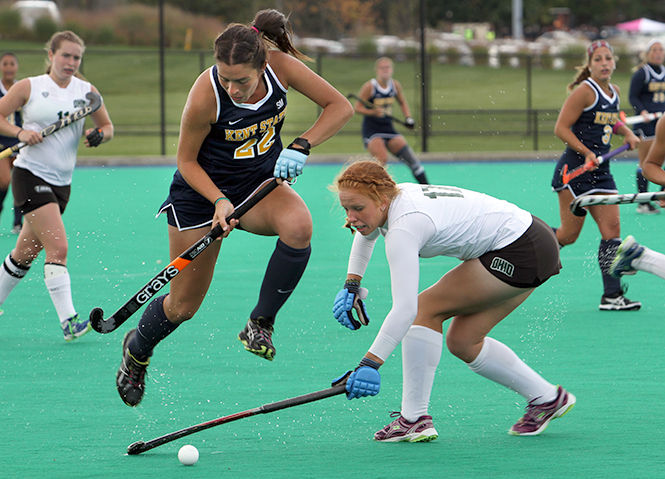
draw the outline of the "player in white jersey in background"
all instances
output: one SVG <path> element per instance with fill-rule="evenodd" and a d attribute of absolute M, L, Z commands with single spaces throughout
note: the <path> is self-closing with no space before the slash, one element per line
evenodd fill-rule
<path fill-rule="evenodd" d="M 545 429 L 551 420 L 564 414 L 575 404 L 575 396 L 548 382 L 526 364 L 507 346 L 487 336 L 492 329 L 527 298 L 534 289 L 560 270 L 559 249 L 554 233 L 544 222 L 512 204 L 480 193 L 448 186 L 405 184 L 397 185 L 382 166 L 372 161 L 361 161 L 351 165 L 337 177 L 334 186 L 347 216 L 347 226 L 356 232 L 351 250 L 346 283 L 335 299 L 332 313 L 340 323 L 353 330 L 368 322 L 363 302 L 366 291 L 360 285 L 378 236 L 384 235 L 386 256 L 389 263 L 393 304 L 375 340 L 358 367 L 335 380 L 334 385 L 345 381 L 348 399 L 378 394 L 380 384 L 379 367 L 402 342 L 403 376 L 402 406 L 398 418 L 374 435 L 377 441 L 431 441 L 438 436 L 428 411 L 430 395 L 443 344 L 443 321 L 451 319 L 445 339 L 448 349 L 478 374 L 516 391 L 528 401 L 525 415 L 508 431 L 514 435 L 537 435 Z M 459 258 L 463 262 L 447 273 L 436 283 L 419 294 L 419 258 L 449 256 Z"/>
<path fill-rule="evenodd" d="M 46 137 L 42 137 L 41 130 L 87 104 L 86 94 L 91 91 L 99 93 L 93 85 L 76 77 L 85 47 L 83 41 L 72 31 L 56 32 L 47 44 L 49 65 L 46 74 L 24 79 L 16 83 L 0 101 L 0 134 L 12 136 L 27 144 L 20 152 L 14 164 L 12 175 L 12 188 L 16 206 L 20 207 L 25 219 L 15 247 L 7 256 L 0 270 L 0 305 L 4 302 L 12 290 L 26 274 L 32 263 L 43 249 L 46 255 L 44 269 L 45 283 L 59 318 L 65 340 L 70 341 L 86 333 L 90 328 L 88 318 L 78 318 L 72 299 L 70 278 L 67 268 L 68 243 L 62 217 L 70 196 L 72 175 L 76 161 L 79 142 L 83 134 L 84 120 L 80 120 Z M 85 131 L 85 146 L 94 147 L 113 138 L 113 126 L 106 109 L 103 104 L 91 117 L 95 127 Z M 5 118 L 22 107 L 23 127 L 18 127 L 9 123 Z"/>

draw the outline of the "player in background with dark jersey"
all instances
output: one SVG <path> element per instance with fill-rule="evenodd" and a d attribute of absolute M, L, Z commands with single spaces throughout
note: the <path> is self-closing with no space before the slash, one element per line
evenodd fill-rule
<path fill-rule="evenodd" d="M 391 118 L 386 118 L 386 115 L 392 115 L 392 108 L 396 100 L 405 116 L 405 122 L 410 129 L 416 125 L 413 119 L 400 82 L 393 78 L 393 63 L 391 59 L 386 57 L 377 58 L 375 65 L 376 77 L 366 82 L 362 87 L 358 95 L 361 100 L 355 103 L 355 111 L 364 116 L 362 123 L 362 133 L 364 145 L 372 156 L 383 164 L 387 164 L 389 152 L 408 165 L 417 181 L 422 184 L 427 184 L 428 180 L 424 168 L 413 151 L 408 145 L 403 135 L 399 134 L 395 129 Z M 372 104 L 374 108 L 368 108 L 363 102 Z"/>
<path fill-rule="evenodd" d="M 588 46 L 586 64 L 578 68 L 579 72 L 576 78 L 568 87 L 571 92 L 562 107 L 555 126 L 555 134 L 566 144 L 566 149 L 557 163 L 551 184 L 553 189 L 558 195 L 561 226 L 554 230 L 561 247 L 576 242 L 586 218 L 573 215 L 569 207 L 574 198 L 582 195 L 618 193 L 610 170 L 609 162 L 603 162 L 595 169 L 573 179 L 567 184 L 563 184 L 561 171 L 565 164 L 571 170 L 588 162 L 598 163 L 597 157 L 609 152 L 612 134 L 617 133 L 624 136 L 631 149 L 635 148 L 640 140 L 628 127 L 619 121 L 619 88 L 610 82 L 615 66 L 615 57 L 611 46 L 605 41 L 595 41 Z M 598 253 L 598 261 L 601 271 L 604 289 L 599 306 L 599 310 L 635 310 L 641 308 L 641 303 L 626 298 L 620 279 L 609 274 L 609 268 L 621 243 L 619 205 L 596 205 L 587 208 L 598 227 L 601 237 Z"/>
<path fill-rule="evenodd" d="M 0 99 L 4 96 L 12 85 L 17 81 L 18 65 L 18 59 L 16 55 L 7 51 L 0 56 Z M 0 161 L 0 213 L 2 212 L 4 202 L 11 180 L 11 168 L 17 155 L 13 155 Z M 12 229 L 12 233 L 19 234 L 22 224 L 22 217 L 18 208 L 13 208 L 14 216 Z M 16 138 L 0 135 L 0 151 L 13 146 L 20 141 Z M 11 125 L 22 127 L 21 111 L 19 110 L 10 115 L 7 119 Z"/>
<path fill-rule="evenodd" d="M 665 111 L 665 65 L 665 51 L 662 41 L 654 39 L 649 42 L 643 54 L 643 62 L 637 66 L 631 80 L 629 94 L 629 100 L 636 114 L 646 117 L 650 113 L 661 112 Z M 654 140 L 642 140 L 638 148 L 639 164 L 636 175 L 638 192 L 648 192 L 648 181 L 642 174 L 643 164 Z M 634 125 L 633 129 L 635 133 L 643 137 L 652 137 L 655 133 L 655 121 L 646 121 Z M 652 214 L 661 212 L 651 203 L 638 204 L 637 213 Z"/>
<path fill-rule="evenodd" d="M 354 113 L 346 98 L 297 59 L 305 58 L 292 44 L 289 25 L 285 15 L 275 10 L 263 10 L 257 13 L 251 25 L 230 24 L 214 43 L 215 65 L 203 72 L 191 88 L 182 116 L 176 170 L 168 197 L 160 209 L 168 215 L 170 257 L 174 258 L 218 224 L 223 227 L 225 237 L 236 225 L 249 233 L 265 236 L 278 236 L 277 244 L 267 267 L 256 306 L 250 314 L 248 323 L 238 336 L 248 351 L 269 360 L 276 356 L 271 337 L 276 315 L 300 280 L 309 259 L 312 222 L 309 210 L 298 194 L 284 182 L 239 219 L 227 224 L 225 218 L 254 192 L 273 178 L 294 177 L 301 173 L 310 148 L 320 144 L 338 132 Z M 170 293 L 151 300 L 137 326 L 127 334 L 123 342 L 123 357 L 116 381 L 119 394 L 127 405 L 136 406 L 143 398 L 147 366 L 156 345 L 197 312 L 209 288 L 221 242 L 216 242 L 197 257 L 191 267 L 184 270 L 170 282 Z M 311 127 L 284 149 L 280 138 L 280 131 L 285 118 L 287 90 L 291 86 L 322 108 L 321 114 Z"/>

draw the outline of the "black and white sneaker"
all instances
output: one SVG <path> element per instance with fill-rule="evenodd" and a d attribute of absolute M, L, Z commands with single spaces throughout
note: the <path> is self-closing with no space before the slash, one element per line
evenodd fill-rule
<path fill-rule="evenodd" d="M 137 360 L 131 353 L 128 348 L 128 343 L 136 332 L 136 329 L 131 329 L 125 336 L 123 342 L 123 351 L 122 362 L 117 373 L 116 382 L 117 390 L 124 403 L 133 407 L 138 405 L 142 399 L 145 389 L 145 377 L 149 360 L 143 361 Z"/>
<path fill-rule="evenodd" d="M 249 319 L 244 329 L 239 333 L 238 338 L 243 344 L 246 350 L 252 353 L 271 361 L 275 358 L 276 351 L 271 339 L 272 334 L 274 330 L 272 321 L 262 317 L 256 319 Z"/>
<path fill-rule="evenodd" d="M 657 214 L 661 213 L 660 212 L 660 210 L 656 208 L 653 204 L 649 203 L 641 203 L 643 204 L 638 204 L 637 209 L 637 213 L 648 215 Z"/>
<path fill-rule="evenodd" d="M 641 302 L 630 300 L 622 294 L 618 296 L 614 297 L 601 296 L 601 301 L 599 306 L 599 310 L 610 311 L 626 311 L 639 310 L 641 307 Z"/>

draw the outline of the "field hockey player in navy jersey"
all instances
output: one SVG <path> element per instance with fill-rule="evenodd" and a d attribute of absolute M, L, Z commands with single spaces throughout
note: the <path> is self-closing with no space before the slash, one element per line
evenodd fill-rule
<path fill-rule="evenodd" d="M 276 350 L 272 338 L 277 313 L 296 287 L 308 263 L 312 225 L 310 212 L 301 197 L 284 181 L 239 219 L 227 224 L 225 219 L 250 196 L 275 178 L 294 178 L 301 174 L 310 150 L 338 132 L 354 113 L 346 98 L 299 60 L 305 58 L 293 45 L 286 16 L 275 10 L 259 11 L 250 25 L 230 24 L 214 43 L 215 64 L 200 75 L 191 89 L 183 112 L 177 156 L 177 166 L 168 197 L 159 210 L 167 214 L 170 254 L 173 259 L 218 223 L 223 229 L 226 237 L 236 225 L 248 233 L 266 236 L 279 236 L 266 270 L 255 307 L 248 315 L 249 319 L 238 335 L 246 350 L 267 360 L 273 360 Z M 172 280 L 168 294 L 153 299 L 145 310 L 136 329 L 129 330 L 123 341 L 123 355 L 116 381 L 118 392 L 126 405 L 137 406 L 143 397 L 147 367 L 156 345 L 197 312 L 210 286 L 221 243 L 217 241 L 197 257 L 192 265 Z M 279 134 L 285 119 L 288 87 L 297 90 L 321 108 L 321 114 L 311 127 L 284 148 Z"/>

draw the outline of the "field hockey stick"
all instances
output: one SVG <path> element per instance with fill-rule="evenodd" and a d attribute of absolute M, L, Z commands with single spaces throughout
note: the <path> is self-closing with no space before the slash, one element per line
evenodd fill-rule
<path fill-rule="evenodd" d="M 619 117 L 622 122 L 627 125 L 631 125 L 641 123 L 650 122 L 659 118 L 663 115 L 664 112 L 659 112 L 649 113 L 647 116 L 648 120 L 645 121 L 645 119 L 642 115 L 638 115 L 627 117 L 624 111 L 619 112 Z"/>
<path fill-rule="evenodd" d="M 364 106 L 369 109 L 376 109 L 376 106 L 372 104 L 352 93 L 347 94 L 347 98 L 359 101 Z M 403 125 L 409 128 L 413 128 L 415 125 L 409 125 L 403 120 L 397 118 L 391 115 L 386 114 L 382 117 Z"/>
<path fill-rule="evenodd" d="M 90 101 L 88 105 L 79 109 L 42 129 L 40 133 L 42 137 L 46 137 L 93 113 L 99 109 L 102 103 L 100 95 L 91 91 L 86 94 L 86 98 Z M 15 153 L 28 144 L 24 142 L 20 142 L 0 152 L 0 159 L 8 157 Z"/>
<path fill-rule="evenodd" d="M 572 170 L 568 171 L 568 165 L 564 164 L 561 172 L 563 184 L 568 184 L 573 179 L 593 169 L 597 165 L 593 162 L 586 162 L 585 164 Z M 598 164 L 599 165 L 606 161 L 630 148 L 630 144 L 626 143 L 602 156 L 597 156 Z"/>
<path fill-rule="evenodd" d="M 260 414 L 264 414 L 300 405 L 338 395 L 346 392 L 346 384 L 341 384 L 330 388 L 303 395 L 280 401 L 267 404 L 251 409 L 226 416 L 179 430 L 148 441 L 137 441 L 128 446 L 127 453 L 130 455 L 136 455 L 164 444 L 194 433 L 216 426 L 252 416 Z"/>
<path fill-rule="evenodd" d="M 583 216 L 586 214 L 583 208 L 588 206 L 599 205 L 630 204 L 628 203 L 647 203 L 654 201 L 665 199 L 665 191 L 651 193 L 647 192 L 631 194 L 594 195 L 591 195 L 579 197 L 572 201 L 570 205 L 571 212 L 577 216 Z"/>
<path fill-rule="evenodd" d="M 98 307 L 94 308 L 90 313 L 89 318 L 94 330 L 102 334 L 112 332 L 122 324 L 135 312 L 175 277 L 223 233 L 221 226 L 217 224 L 204 236 L 171 262 L 156 275 L 111 316 L 105 320 L 103 309 Z M 278 179 L 273 179 L 263 188 L 235 209 L 226 219 L 227 223 L 234 219 L 238 219 L 279 185 Z"/>

